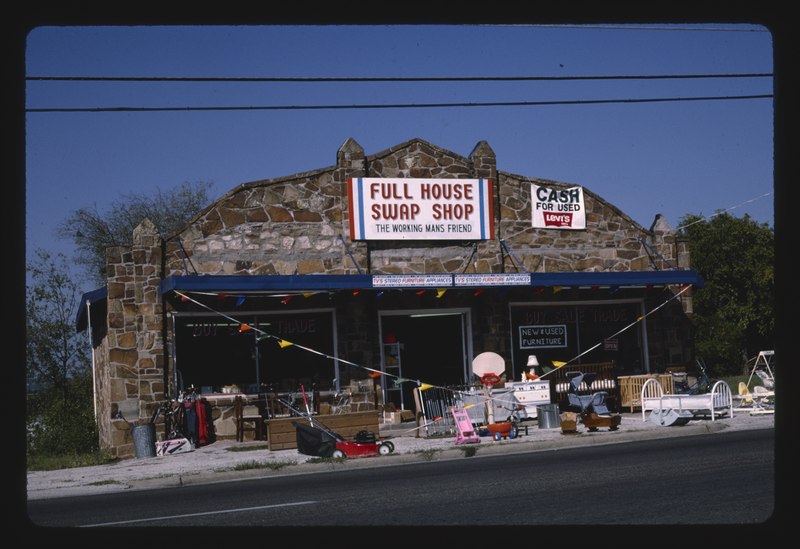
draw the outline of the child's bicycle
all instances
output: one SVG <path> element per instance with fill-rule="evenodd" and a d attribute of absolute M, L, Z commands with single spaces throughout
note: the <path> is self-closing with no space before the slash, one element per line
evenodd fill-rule
<path fill-rule="evenodd" d="M 672 373 L 674 390 L 675 394 L 686 394 L 691 395 L 708 393 L 713 384 L 707 374 L 704 362 L 700 359 L 697 359 L 696 362 L 698 366 L 698 374 L 695 382 L 690 385 L 688 382 L 688 377 L 686 373 Z"/>

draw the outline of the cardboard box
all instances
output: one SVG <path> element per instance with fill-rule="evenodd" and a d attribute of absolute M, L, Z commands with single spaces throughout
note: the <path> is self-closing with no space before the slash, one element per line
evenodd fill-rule
<path fill-rule="evenodd" d="M 384 412 L 383 417 L 383 424 L 401 424 L 401 416 L 400 412 Z"/>
<path fill-rule="evenodd" d="M 415 421 L 415 415 L 413 411 L 407 410 L 403 410 L 400 412 L 401 418 L 401 422 Z"/>

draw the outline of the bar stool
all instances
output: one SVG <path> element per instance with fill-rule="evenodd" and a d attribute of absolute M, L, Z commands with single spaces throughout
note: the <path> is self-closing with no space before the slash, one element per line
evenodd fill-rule
<path fill-rule="evenodd" d="M 264 426 L 264 417 L 260 414 L 244 414 L 245 405 L 244 400 L 240 395 L 234 398 L 234 404 L 236 427 L 236 441 L 243 442 L 245 432 L 254 431 L 254 440 L 263 440 Z"/>

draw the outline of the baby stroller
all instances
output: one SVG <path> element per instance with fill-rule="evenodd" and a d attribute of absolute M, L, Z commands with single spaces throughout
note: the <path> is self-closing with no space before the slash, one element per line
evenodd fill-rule
<path fill-rule="evenodd" d="M 609 394 L 605 391 L 599 391 L 584 395 L 578 394 L 584 382 L 590 391 L 597 374 L 592 372 L 583 374 L 579 372 L 572 375 L 567 395 L 570 407 L 577 409 L 582 423 L 586 426 L 589 431 L 597 431 L 599 427 L 608 427 L 611 432 L 617 430 L 621 422 L 621 416 L 611 414 L 606 404 L 606 399 Z"/>

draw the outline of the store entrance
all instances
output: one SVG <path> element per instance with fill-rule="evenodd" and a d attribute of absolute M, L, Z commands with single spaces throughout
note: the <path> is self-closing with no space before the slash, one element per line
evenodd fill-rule
<path fill-rule="evenodd" d="M 379 313 L 382 348 L 381 358 L 384 370 L 393 375 L 384 376 L 382 385 L 385 403 L 393 402 L 398 409 L 415 410 L 413 394 L 415 382 L 394 383 L 395 375 L 402 378 L 438 386 L 462 385 L 466 383 L 468 358 L 471 354 L 468 310 L 455 309 L 428 311 L 384 311 Z"/>

